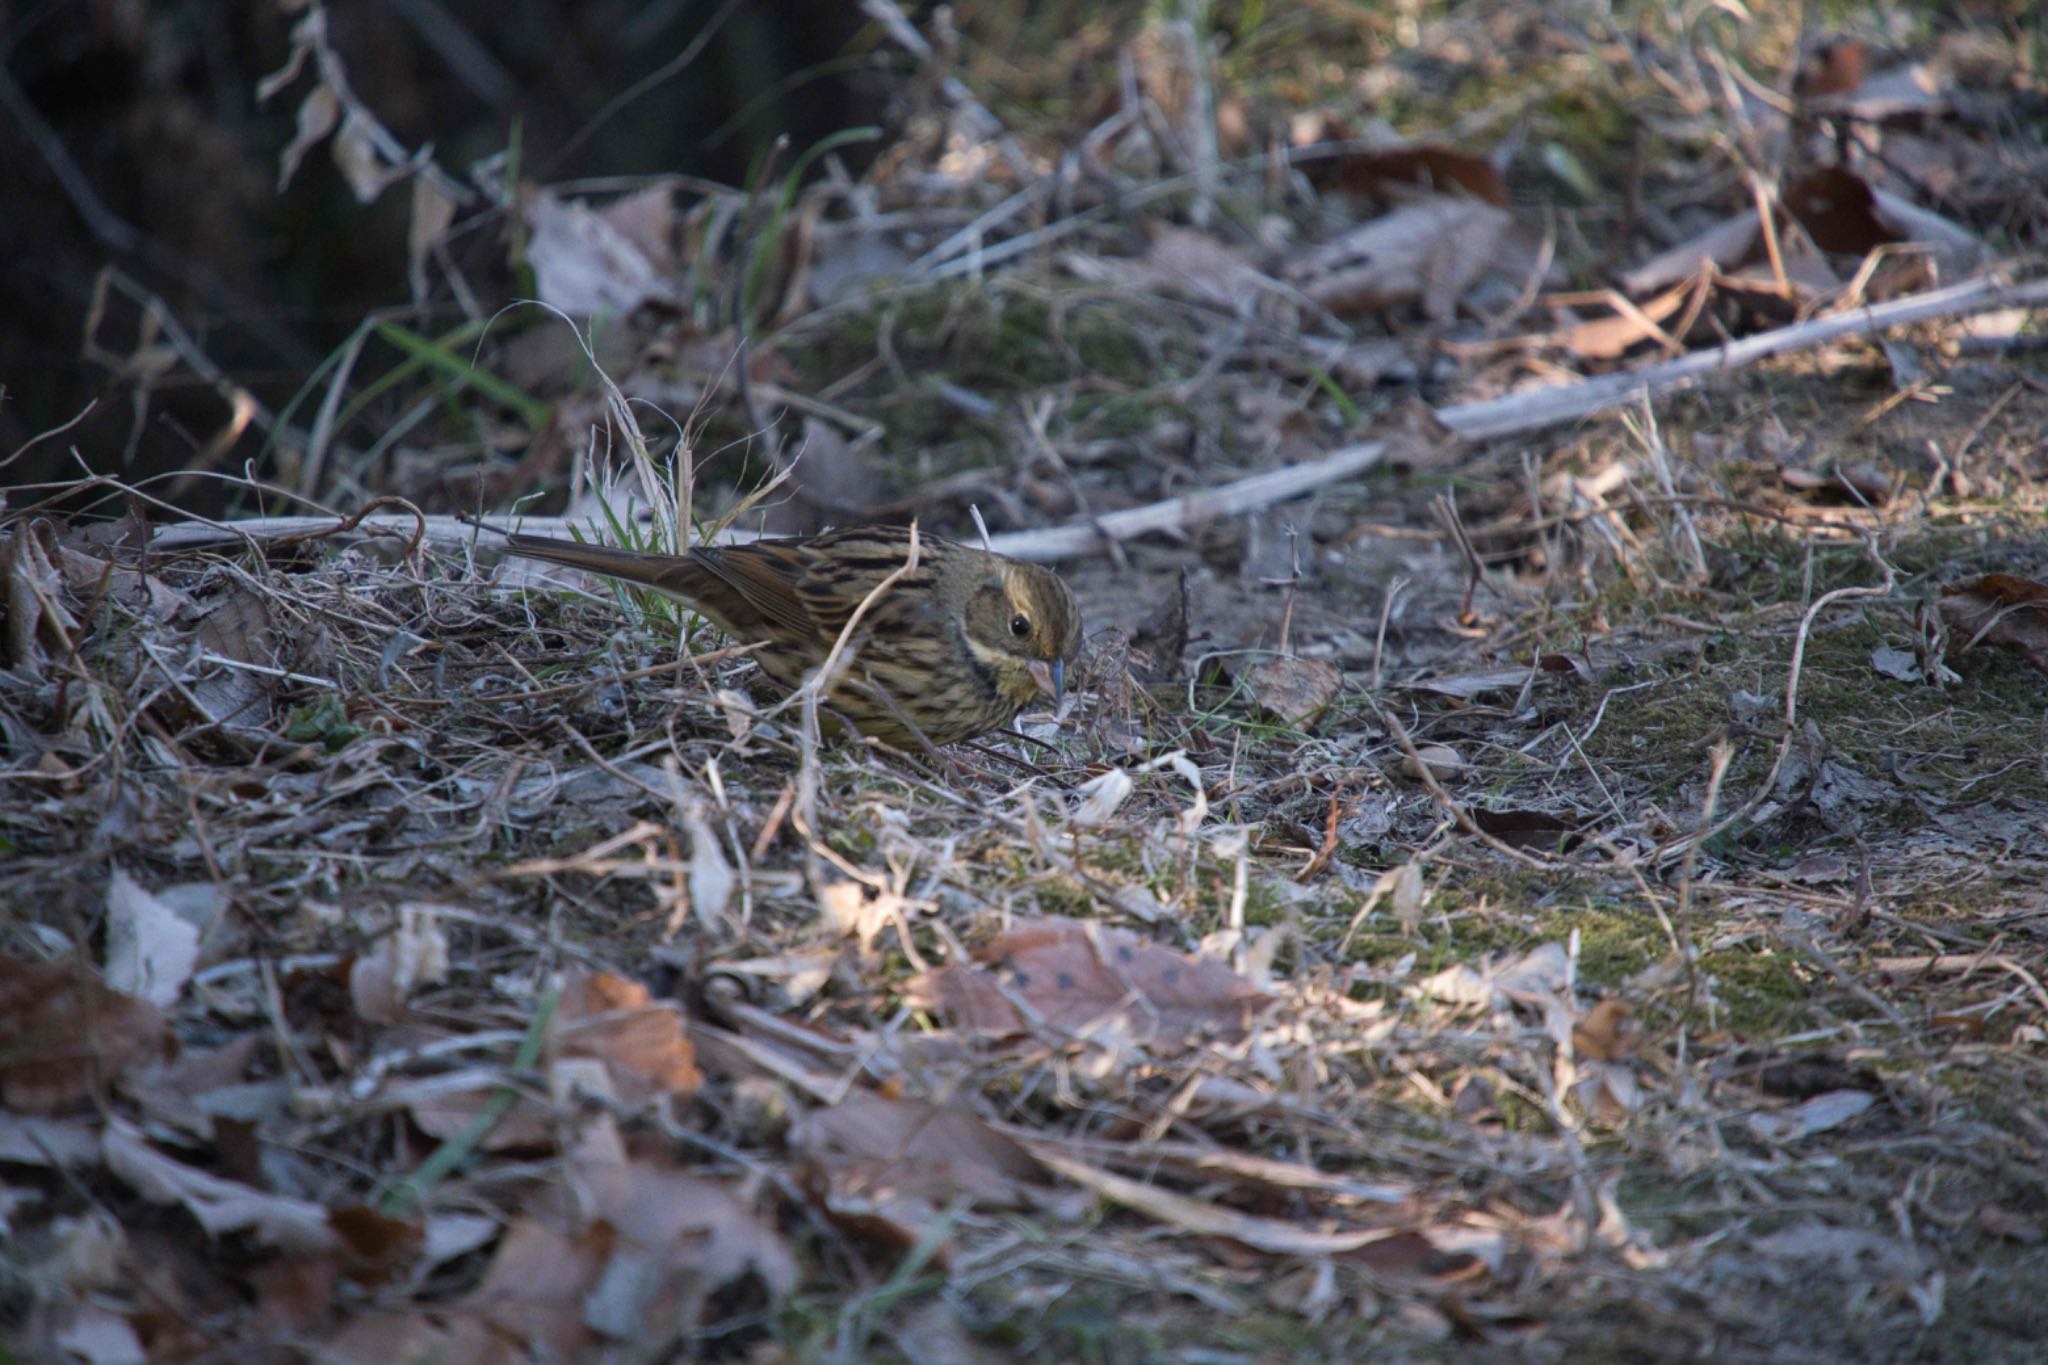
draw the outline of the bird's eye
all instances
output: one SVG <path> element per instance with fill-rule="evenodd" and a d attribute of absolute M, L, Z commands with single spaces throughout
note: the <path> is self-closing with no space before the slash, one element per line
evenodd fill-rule
<path fill-rule="evenodd" d="M 1013 635 L 1019 637 L 1027 636 L 1031 630 L 1031 622 L 1027 616 L 1021 613 L 1014 616 L 1010 624 L 1010 628 Z"/>

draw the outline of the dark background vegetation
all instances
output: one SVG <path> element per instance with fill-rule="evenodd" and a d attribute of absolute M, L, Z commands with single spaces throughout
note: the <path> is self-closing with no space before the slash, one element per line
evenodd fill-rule
<path fill-rule="evenodd" d="M 139 477 L 179 468 L 220 418 L 220 400 L 206 388 L 161 391 L 139 432 L 110 367 L 81 356 L 81 331 L 101 268 L 116 266 L 198 331 L 206 354 L 273 408 L 287 400 L 331 348 L 373 310 L 405 303 L 406 196 L 359 206 L 324 154 L 311 156 L 288 194 L 275 193 L 279 152 L 291 139 L 297 91 L 258 105 L 256 86 L 286 55 L 293 18 L 271 3 L 121 4 L 108 0 L 50 0 L 0 9 L 0 451 L 94 410 L 9 471 L 9 481 L 30 482 L 76 473 L 72 447 L 94 471 Z M 361 0 L 329 9 L 331 32 L 358 92 L 410 148 L 429 143 L 454 172 L 514 146 L 523 172 L 559 182 L 671 172 L 742 184 L 754 159 L 779 134 L 802 148 L 847 125 L 885 117 L 877 70 L 900 56 L 863 42 L 859 8 L 829 0 L 489 3 L 484 0 Z M 702 49 L 685 70 L 607 108 L 702 39 Z M 472 238 L 466 266 L 501 270 L 502 247 Z M 136 318 L 116 305 L 103 330 L 108 339 L 133 337 Z M 223 463 L 235 468 L 263 439 L 254 432 Z"/>

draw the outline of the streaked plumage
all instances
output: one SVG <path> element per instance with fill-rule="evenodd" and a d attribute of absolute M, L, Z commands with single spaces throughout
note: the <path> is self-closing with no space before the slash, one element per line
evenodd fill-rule
<path fill-rule="evenodd" d="M 967 739 L 1005 725 L 1039 692 L 1060 695 L 1066 663 L 1078 648 L 1081 628 L 1079 608 L 1067 586 L 1048 569 L 920 533 L 918 565 L 870 607 L 852 641 L 852 661 L 826 702 L 864 733 L 898 745 L 915 743 L 914 731 L 936 745 Z M 755 656 L 765 674 L 792 691 L 822 664 L 853 612 L 874 588 L 906 562 L 910 532 L 899 527 L 857 527 L 806 538 L 768 539 L 739 545 L 694 548 L 676 557 L 522 534 L 508 536 L 509 552 L 639 584 L 685 602 L 741 642 L 764 642 Z"/>

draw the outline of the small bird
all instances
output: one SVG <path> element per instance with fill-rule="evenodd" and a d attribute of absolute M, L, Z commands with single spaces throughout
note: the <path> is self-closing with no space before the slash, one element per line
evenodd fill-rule
<path fill-rule="evenodd" d="M 949 743 L 977 736 L 1007 724 L 1036 694 L 1063 697 L 1065 663 L 1075 655 L 1081 635 L 1080 608 L 1064 581 L 1046 568 L 920 533 L 917 565 L 869 607 L 849 645 L 848 666 L 824 702 L 863 733 L 892 744 Z M 509 552 L 638 584 L 684 602 L 739 641 L 763 643 L 755 658 L 768 677 L 795 691 L 826 659 L 852 614 L 876 587 L 905 564 L 912 534 L 903 527 L 853 527 L 802 538 L 766 539 L 730 546 L 694 547 L 681 555 L 654 554 L 519 533 L 507 534 Z"/>

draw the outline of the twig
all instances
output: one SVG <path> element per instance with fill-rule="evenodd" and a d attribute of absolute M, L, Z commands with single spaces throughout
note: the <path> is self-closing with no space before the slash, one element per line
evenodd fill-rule
<path fill-rule="evenodd" d="M 1986 278 L 1779 329 L 1626 374 L 1599 376 L 1566 386 L 1438 409 L 1434 417 L 1463 440 L 1474 441 L 1528 433 L 1690 385 L 1703 375 L 1740 368 L 1780 354 L 1815 347 L 1848 335 L 1867 335 L 1895 327 L 1998 308 L 2028 306 L 2048 302 L 2048 278 L 2014 286 Z M 1386 443 L 1376 441 L 1341 448 L 1316 461 L 1257 474 L 1209 489 L 1101 516 L 1092 523 L 996 536 L 992 549 L 1022 559 L 1060 559 L 1101 551 L 1106 537 L 1121 540 L 1154 531 L 1183 529 L 1219 516 L 1251 511 L 1354 476 L 1375 467 L 1385 455 Z"/>
<path fill-rule="evenodd" d="M 2019 285 L 1979 280 L 1788 327 L 1628 374 L 1600 376 L 1564 387 L 1439 409 L 1434 416 L 1456 435 L 1470 442 L 1530 432 L 1691 384 L 1703 374 L 1734 369 L 1777 355 L 1823 344 L 1837 338 L 1992 309 L 2048 303 L 2048 278 Z M 1088 523 L 992 536 L 990 549 L 1020 559 L 1057 560 L 1100 552 L 1106 544 L 1157 531 L 1185 529 L 1216 518 L 1257 509 L 1366 472 L 1384 460 L 1387 442 L 1375 441 L 1344 447 L 1312 462 L 1255 474 L 1214 487 L 1097 517 Z M 152 548 L 172 551 L 327 527 L 320 518 L 268 518 L 257 521 L 200 526 L 180 524 L 155 529 Z M 434 542 L 462 540 L 460 524 L 449 518 L 428 518 L 424 533 Z M 726 531 L 721 538 L 736 542 L 752 538 L 743 531 Z M 387 530 L 382 518 L 368 518 L 364 525 Z"/>

